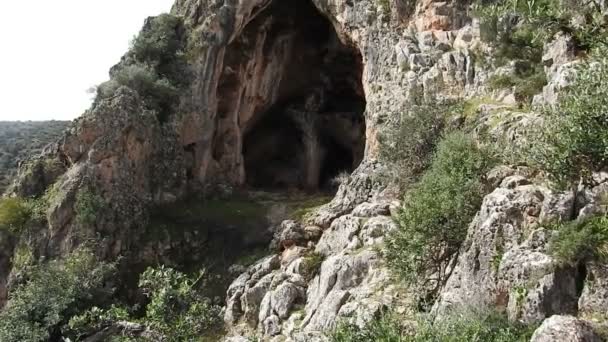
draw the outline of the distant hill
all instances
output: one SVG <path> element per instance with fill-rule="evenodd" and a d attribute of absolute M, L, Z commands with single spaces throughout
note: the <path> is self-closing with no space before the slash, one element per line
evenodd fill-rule
<path fill-rule="evenodd" d="M 40 152 L 45 146 L 59 138 L 70 122 L 68 121 L 30 121 L 18 122 L 0 121 L 0 194 L 4 192 L 8 186 L 16 173 L 19 162 L 25 159 L 29 156 Z"/>

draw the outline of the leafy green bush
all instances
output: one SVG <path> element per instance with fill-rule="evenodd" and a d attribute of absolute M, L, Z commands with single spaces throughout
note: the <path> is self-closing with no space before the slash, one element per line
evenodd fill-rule
<path fill-rule="evenodd" d="M 576 265 L 580 262 L 594 260 L 602 262 L 608 262 L 608 216 L 591 218 L 580 222 L 571 222 L 564 224 L 558 225 L 558 233 L 552 239 L 550 245 L 550 252 L 560 263 L 570 265 Z"/>
<path fill-rule="evenodd" d="M 341 325 L 331 336 L 332 342 L 364 342 L 371 341 L 394 342 L 505 342 L 526 342 L 530 340 L 535 327 L 528 327 L 514 323 L 510 323 L 504 316 L 493 313 L 489 315 L 471 314 L 457 316 L 433 323 L 434 322 L 425 319 L 419 320 L 415 326 L 407 329 L 403 325 L 402 321 L 393 315 L 386 314 L 370 322 L 362 328 L 352 325 Z"/>
<path fill-rule="evenodd" d="M 438 106 L 415 106 L 402 119 L 397 128 L 380 136 L 381 151 L 380 158 L 390 166 L 388 177 L 403 190 L 416 181 L 428 166 L 445 125 L 446 118 L 451 111 L 450 107 Z"/>
<path fill-rule="evenodd" d="M 182 18 L 168 14 L 163 14 L 157 17 L 149 18 L 139 35 L 133 40 L 131 49 L 119 64 L 112 68 L 110 72 L 111 79 L 95 88 L 97 95 L 96 102 L 111 97 L 120 86 L 126 86 L 138 92 L 143 99 L 145 104 L 148 108 L 157 112 L 159 121 L 166 122 L 177 104 L 178 100 L 178 90 L 183 87 L 189 82 L 188 69 L 184 53 L 185 43 Z"/>
<path fill-rule="evenodd" d="M 220 308 L 212 304 L 209 299 L 202 296 L 196 289 L 204 279 L 205 273 L 201 272 L 198 278 L 194 280 L 189 278 L 185 275 L 170 268 L 161 267 L 157 269 L 148 268 L 141 276 L 139 285 L 151 300 L 147 306 L 145 322 L 150 327 L 168 337 L 170 341 L 184 341 L 193 340 L 204 332 L 216 328 L 219 324 Z"/>
<path fill-rule="evenodd" d="M 74 207 L 76 215 L 76 220 L 79 224 L 88 225 L 93 225 L 96 221 L 100 210 L 104 209 L 105 203 L 102 197 L 94 193 L 88 188 L 84 188 L 79 191 L 76 197 L 75 207 Z"/>
<path fill-rule="evenodd" d="M 17 233 L 24 229 L 31 216 L 31 211 L 26 201 L 17 197 L 5 198 L 0 199 L 0 228 L 16 233 Z"/>
<path fill-rule="evenodd" d="M 109 309 L 105 310 L 98 307 L 94 307 L 79 315 L 73 316 L 69 321 L 67 325 L 68 335 L 74 336 L 78 341 L 85 337 L 93 331 L 100 331 L 118 321 L 127 321 L 129 318 L 129 313 L 126 309 L 112 305 Z"/>
<path fill-rule="evenodd" d="M 581 179 L 587 183 L 592 183 L 592 172 L 596 171 L 608 166 L 608 112 L 608 85 L 605 81 L 608 77 L 608 61 L 603 57 L 595 57 L 591 61 L 578 65 L 576 78 L 570 86 L 564 90 L 557 107 L 545 110 L 543 124 L 539 126 L 531 140 L 528 156 L 531 162 L 541 169 L 546 171 L 560 188 L 574 187 Z"/>
<path fill-rule="evenodd" d="M 43 265 L 32 266 L 29 270 L 26 283 L 20 285 L 9 294 L 9 300 L 4 310 L 0 314 L 0 340 L 4 342 L 41 341 L 48 341 L 52 334 L 57 334 L 58 329 L 67 322 L 70 317 L 84 310 L 92 300 L 99 302 L 108 295 L 107 290 L 103 288 L 105 282 L 115 270 L 114 264 L 99 263 L 88 249 L 83 248 L 75 251 L 64 260 L 55 260 Z"/>
<path fill-rule="evenodd" d="M 396 218 L 399 229 L 388 238 L 385 252 L 389 264 L 395 272 L 405 280 L 412 283 L 422 280 L 426 289 L 433 285 L 435 290 L 443 284 L 447 277 L 446 270 L 451 260 L 457 253 L 466 236 L 468 226 L 480 206 L 486 191 L 482 180 L 493 161 L 491 154 L 479 146 L 468 136 L 460 132 L 455 132 L 448 135 L 440 142 L 429 169 L 422 178 L 405 197 L 403 206 Z"/>
<path fill-rule="evenodd" d="M 180 32 L 183 30 L 182 25 L 182 21 L 180 17 L 165 13 L 156 17 L 152 17 L 147 20 L 143 29 L 139 35 L 132 41 L 132 51 L 138 60 L 145 62 L 156 63 L 169 60 L 176 58 L 176 54 L 182 47 Z"/>

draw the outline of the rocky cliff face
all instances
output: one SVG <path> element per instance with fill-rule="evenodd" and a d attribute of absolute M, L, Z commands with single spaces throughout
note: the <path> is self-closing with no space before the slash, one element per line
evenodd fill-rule
<path fill-rule="evenodd" d="M 340 172 L 351 173 L 331 202 L 300 221 L 287 220 L 272 229 L 274 253 L 248 268 L 232 282 L 226 294 L 224 319 L 228 328 L 227 340 L 240 341 L 256 335 L 274 341 L 319 341 L 343 319 L 361 325 L 389 307 L 404 314 L 415 297 L 403 289 L 388 270 L 377 247 L 395 226 L 391 216 L 399 205 L 391 186 L 378 176 L 386 166 L 379 161 L 379 133 L 397 121 L 410 106 L 422 102 L 443 102 L 490 94 L 484 85 L 492 70 L 486 70 L 478 54 L 488 48 L 480 41 L 480 24 L 469 15 L 468 1 L 417 1 L 414 7 L 406 0 L 396 0 L 388 8 L 379 1 L 321 0 L 240 0 L 231 1 L 177 0 L 171 13 L 182 18 L 189 46 L 188 69 L 191 80 L 179 93 L 179 103 L 167 120 L 161 120 L 145 106 L 141 95 L 123 86 L 111 97 L 102 99 L 77 121 L 55 148 L 29 167 L 41 167 L 48 159 L 61 163 L 63 171 L 43 177 L 45 184 L 25 171 L 12 191 L 21 196 L 40 196 L 52 183 L 53 195 L 47 214 L 48 226 L 39 230 L 36 255 L 52 258 L 66 253 L 90 237 L 98 238 L 100 256 L 110 259 L 138 250 L 154 207 L 176 202 L 193 193 L 212 194 L 223 188 L 325 189 Z M 576 195 L 551 191 L 526 170 L 503 166 L 490 174 L 495 189 L 488 195 L 469 229 L 467 240 L 432 311 L 439 317 L 463 305 L 493 306 L 507 312 L 511 319 L 526 322 L 541 322 L 552 315 L 605 314 L 607 273 L 603 264 L 578 269 L 558 266 L 545 250 L 550 233 L 539 225 L 555 218 L 577 219 L 606 209 L 596 204 L 608 191 L 604 174 L 599 186 L 580 190 Z M 492 94 L 502 102 L 479 106 L 480 130 L 516 141 L 519 128 L 534 122 L 534 116 L 520 113 L 509 105 L 513 93 Z M 534 102 L 554 102 L 573 56 L 565 40 L 547 46 L 545 57 L 550 83 Z M 83 225 L 75 220 L 74 203 L 80 191 L 91 188 L 105 202 L 95 223 Z M 586 323 L 558 317 L 546 322 L 534 338 L 539 341 L 551 340 L 556 320 L 565 319 L 572 334 L 588 334 Z M 0 268 L 0 279 L 9 279 L 9 261 Z M 0 260 L 10 260 L 11 248 L 1 250 Z M 6 293 L 5 283 L 0 282 L 0 295 Z"/>

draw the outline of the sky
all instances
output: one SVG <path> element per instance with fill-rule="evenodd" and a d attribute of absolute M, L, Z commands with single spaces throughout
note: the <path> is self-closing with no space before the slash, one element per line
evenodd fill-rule
<path fill-rule="evenodd" d="M 90 105 L 93 95 L 87 92 L 88 89 L 107 80 L 109 68 L 118 62 L 129 47 L 129 43 L 141 28 L 146 17 L 169 11 L 175 0 L 0 0 L 0 121 L 11 120 L 71 120 L 81 115 Z"/>

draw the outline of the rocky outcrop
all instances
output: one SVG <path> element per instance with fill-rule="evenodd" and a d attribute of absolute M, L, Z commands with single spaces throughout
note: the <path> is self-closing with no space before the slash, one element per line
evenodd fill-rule
<path fill-rule="evenodd" d="M 531 342 L 544 342 L 561 341 L 584 342 L 600 342 L 604 340 L 597 334 L 589 323 L 571 316 L 553 316 L 544 321 L 542 325 L 537 329 L 532 337 Z"/>
<path fill-rule="evenodd" d="M 542 224 L 557 220 L 567 220 L 571 217 L 574 204 L 573 195 L 555 193 L 542 186 L 535 185 L 522 176 L 514 175 L 503 179 L 500 186 L 484 199 L 481 209 L 470 226 L 467 237 L 455 267 L 434 308 L 440 318 L 451 311 L 470 306 L 494 308 L 507 311 L 511 319 L 529 323 L 542 320 L 552 314 L 565 313 L 576 313 L 578 300 L 576 280 L 578 275 L 577 270 L 558 266 L 547 252 L 547 245 L 552 232 L 544 228 Z"/>

